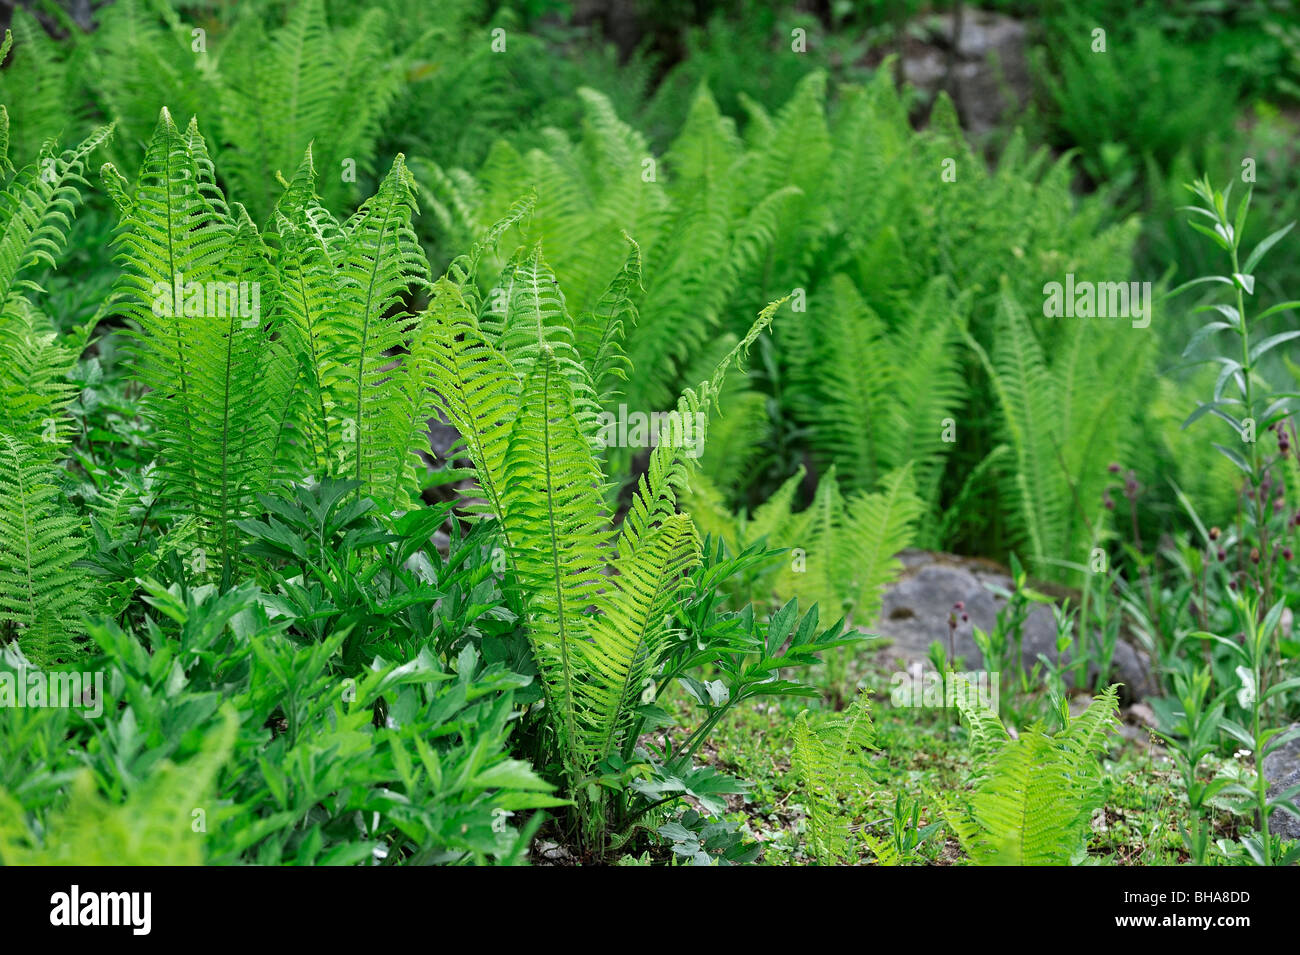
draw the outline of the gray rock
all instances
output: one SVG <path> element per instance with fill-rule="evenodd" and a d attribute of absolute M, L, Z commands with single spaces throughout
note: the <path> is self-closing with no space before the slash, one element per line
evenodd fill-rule
<path fill-rule="evenodd" d="M 1273 798 L 1285 791 L 1300 784 L 1300 734 L 1284 744 L 1265 758 L 1263 768 L 1265 777 L 1270 783 L 1269 798 Z M 1270 833 L 1289 839 L 1300 839 L 1300 818 L 1280 810 L 1275 810 L 1269 817 Z M 1291 724 L 1290 730 L 1300 730 L 1300 722 Z"/>
<path fill-rule="evenodd" d="M 1269 819 L 1270 834 L 1293 840 L 1300 839 L 1300 818 L 1277 808 L 1272 812 Z M 1269 798 L 1273 798 L 1293 787 L 1300 786 L 1300 767 L 1270 787 Z"/>
<path fill-rule="evenodd" d="M 1012 579 L 994 563 L 912 550 L 900 555 L 906 569 L 900 580 L 885 591 L 879 620 L 864 629 L 888 638 L 893 642 L 886 652 L 907 660 L 925 660 L 931 643 L 938 640 L 947 648 L 949 637 L 948 617 L 955 603 L 963 601 L 969 621 L 957 625 L 954 642 L 956 656 L 964 658 L 966 667 L 979 668 L 984 660 L 972 637 L 973 627 L 990 632 L 1006 600 L 993 594 L 987 584 L 1010 591 Z M 1050 606 L 1035 605 L 1027 617 L 1022 640 L 1022 666 L 1030 671 L 1041 654 L 1056 663 L 1063 662 L 1055 647 L 1056 625 Z M 1117 644 L 1108 679 L 1125 684 L 1121 695 L 1129 702 L 1151 694 L 1153 690 L 1147 657 L 1122 640 Z M 1068 662 L 1071 656 L 1067 651 L 1063 661 Z"/>
<path fill-rule="evenodd" d="M 1005 112 L 1020 110 L 1029 100 L 1030 81 L 1025 52 L 1027 30 L 1023 23 L 1006 15 L 965 7 L 958 30 L 953 13 L 925 18 L 929 42 L 908 44 L 901 61 L 902 75 L 909 83 L 932 94 L 945 88 L 952 97 L 965 128 L 977 137 L 996 126 Z"/>

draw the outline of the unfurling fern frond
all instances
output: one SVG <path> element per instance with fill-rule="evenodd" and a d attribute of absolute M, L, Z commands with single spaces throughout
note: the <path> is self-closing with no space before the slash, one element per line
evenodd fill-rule
<path fill-rule="evenodd" d="M 793 730 L 794 747 L 792 765 L 804 790 L 807 815 L 807 838 L 812 855 L 822 866 L 854 862 L 850 804 L 853 796 L 861 793 L 871 782 L 867 753 L 875 748 L 875 737 L 867 703 L 860 695 L 852 701 L 839 717 L 814 724 L 809 711 L 803 710 L 797 716 Z"/>
<path fill-rule="evenodd" d="M 976 763 L 973 792 L 957 805 L 945 804 L 944 813 L 968 855 L 980 865 L 1066 865 L 1084 855 L 1092 813 L 1101 803 L 1104 791 L 1098 758 L 1108 732 L 1113 725 L 1117 706 L 1117 687 L 1112 685 L 1095 698 L 1083 714 L 1071 719 L 1066 704 L 1061 704 L 1065 728 L 1051 735 L 1038 725 L 1025 729 L 1016 740 L 1011 739 L 994 712 L 978 699 L 973 687 L 959 684 L 956 702 L 970 729 Z"/>

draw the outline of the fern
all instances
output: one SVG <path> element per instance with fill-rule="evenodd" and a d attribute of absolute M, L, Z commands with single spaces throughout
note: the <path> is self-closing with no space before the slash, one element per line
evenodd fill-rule
<path fill-rule="evenodd" d="M 104 176 L 124 220 L 118 241 L 124 274 L 120 285 L 132 323 L 133 373 L 149 390 L 145 406 L 161 445 L 164 496 L 204 523 L 204 547 L 220 557 L 221 579 L 228 584 L 242 542 L 236 523 L 251 516 L 256 496 L 285 476 L 345 474 L 359 481 L 364 494 L 393 506 L 406 507 L 419 491 L 421 466 L 417 451 L 433 408 L 425 387 L 434 348 L 432 318 L 417 319 L 404 307 L 409 291 L 427 287 L 427 266 L 410 224 L 415 209 L 409 174 L 400 155 L 377 192 L 348 220 L 340 224 L 316 197 L 313 157 L 309 149 L 274 212 L 275 233 L 264 238 L 240 203 L 228 204 L 216 181 L 215 167 L 194 121 L 182 135 L 164 109 L 136 186 L 129 191 L 111 166 Z M 174 283 L 184 283 L 184 306 L 179 313 L 170 301 Z M 231 307 L 213 306 L 213 292 L 225 292 Z M 254 297 L 261 302 L 259 315 L 243 313 Z"/>
<path fill-rule="evenodd" d="M 423 433 L 424 420 L 403 408 L 394 409 L 393 402 L 408 402 L 410 393 L 401 386 L 408 376 L 422 377 L 424 370 L 414 361 L 393 358 L 394 351 L 409 346 L 422 327 L 405 308 L 408 290 L 428 288 L 428 267 L 410 221 L 415 209 L 412 179 L 400 154 L 377 191 L 343 227 L 338 249 L 340 317 L 334 374 L 331 430 L 337 429 L 340 471 L 352 474 L 375 499 L 405 504 L 413 494 L 415 438 Z"/>
<path fill-rule="evenodd" d="M 70 61 L 68 50 L 50 37 L 34 16 L 23 6 L 15 6 L 10 30 L 6 29 L 0 56 L 0 99 L 6 106 L 7 123 L 11 121 L 15 154 L 24 157 L 34 155 L 48 143 L 56 140 L 71 141 L 88 131 L 89 125 L 76 104 L 80 102 L 74 85 L 75 67 Z"/>
<path fill-rule="evenodd" d="M 90 588 L 83 574 L 73 565 L 86 551 L 79 518 L 64 506 L 62 490 L 46 462 L 46 454 L 6 434 L 0 433 L 0 566 L 0 625 L 15 626 L 19 645 L 33 661 L 41 665 L 66 660 L 78 650 L 76 638 Z"/>
<path fill-rule="evenodd" d="M 497 518 L 526 614 L 526 630 L 545 690 L 551 731 L 569 785 L 575 791 L 605 758 L 620 751 L 646 676 L 656 671 L 667 645 L 667 615 L 700 551 L 692 520 L 677 511 L 676 500 L 690 469 L 681 449 L 666 443 L 656 446 L 621 526 L 615 526 L 605 498 L 606 481 L 573 382 L 591 399 L 590 371 L 573 342 L 559 289 L 535 247 L 516 253 L 504 275 L 517 286 L 509 290 L 507 314 L 476 319 L 463 292 L 447 279 L 435 286 L 430 373 L 439 410 L 461 433 L 490 510 Z M 779 303 L 772 304 L 697 392 L 690 389 L 679 398 L 678 413 L 706 412 L 723 382 L 727 367 L 767 325 Z M 584 796 L 580 803 L 589 837 L 601 809 Z"/>
<path fill-rule="evenodd" d="M 76 563 L 86 551 L 82 522 L 64 502 L 62 461 L 72 424 L 65 413 L 77 390 L 67 379 L 78 353 L 60 342 L 55 327 L 33 302 L 41 289 L 31 276 L 36 270 L 55 267 L 78 203 L 86 159 L 110 137 L 111 127 L 99 129 L 77 147 L 60 152 L 48 147 L 33 165 L 18 171 L 0 203 L 0 634 L 16 636 L 24 654 L 40 665 L 64 661 L 78 652 L 83 614 L 94 607 L 92 589 Z"/>
<path fill-rule="evenodd" d="M 805 793 L 807 816 L 807 839 L 814 858 L 823 866 L 850 863 L 856 859 L 851 831 L 852 814 L 847 808 L 853 796 L 871 784 L 867 753 L 876 748 L 874 732 L 867 703 L 860 695 L 852 701 L 840 716 L 814 725 L 807 710 L 800 711 L 794 723 L 792 765 Z"/>
<path fill-rule="evenodd" d="M 769 562 L 753 585 L 752 599 L 797 597 L 808 604 L 844 609 L 860 625 L 869 625 L 879 610 L 883 589 L 903 568 L 896 555 L 911 544 L 916 522 L 923 511 L 909 465 L 886 475 L 878 492 L 853 494 L 846 499 L 839 489 L 834 468 L 821 480 L 811 505 L 800 513 L 791 510 L 802 473 L 786 481 L 752 516 L 730 514 L 717 490 L 705 479 L 694 475 L 685 506 L 711 534 L 722 539 L 736 554 L 763 540 L 771 547 L 789 548 L 792 553 L 781 563 Z"/>
<path fill-rule="evenodd" d="M 392 104 L 401 72 L 385 61 L 386 35 L 392 27 L 382 9 L 367 10 L 348 30 L 330 28 L 321 0 L 306 0 L 291 7 L 283 25 L 268 36 L 258 15 L 244 15 L 222 45 L 220 64 L 222 103 L 222 161 L 233 186 L 258 215 L 267 215 L 276 201 L 274 173 L 291 168 L 316 136 L 318 159 L 326 174 L 321 183 L 327 205 L 355 202 L 358 177 L 372 173 L 378 123 Z"/>
<path fill-rule="evenodd" d="M 962 805 L 944 804 L 944 813 L 968 855 L 979 865 L 1062 865 L 1072 863 L 1086 851 L 1086 840 L 1093 811 L 1100 805 L 1104 792 L 1097 756 L 1114 721 L 1117 707 L 1117 686 L 1109 687 L 1093 700 L 1082 715 L 1071 719 L 1066 702 L 1060 704 L 1064 729 L 1051 735 L 1038 725 L 1025 729 L 1016 740 L 1011 739 L 995 713 L 975 698 L 972 686 L 960 687 L 955 700 L 969 728 L 976 769 L 974 790 Z"/>
<path fill-rule="evenodd" d="M 182 134 L 164 108 L 123 218 L 117 241 L 123 272 L 119 285 L 125 312 L 132 321 L 132 374 L 150 390 L 145 403 L 162 452 L 163 494 L 206 523 L 203 551 L 219 563 L 221 579 L 229 583 L 241 544 L 235 522 L 250 515 L 257 494 L 271 482 L 275 428 L 272 410 L 285 400 L 274 393 L 268 368 L 287 359 L 267 317 L 260 314 L 261 294 L 273 301 L 273 279 L 262 238 L 241 205 L 228 206 L 216 182 L 206 146 L 193 120 Z M 256 392 L 263 392 L 261 401 L 248 401 Z M 110 166 L 105 174 L 112 179 L 117 172 Z M 255 293 L 259 312 L 252 312 Z"/>

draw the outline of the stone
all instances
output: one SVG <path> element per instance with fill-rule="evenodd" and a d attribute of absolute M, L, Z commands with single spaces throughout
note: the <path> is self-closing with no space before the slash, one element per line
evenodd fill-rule
<path fill-rule="evenodd" d="M 1300 735 L 1296 735 L 1264 759 L 1263 769 L 1265 777 L 1271 785 L 1268 792 L 1269 798 L 1273 798 L 1293 787 L 1300 785 Z M 1270 814 L 1269 823 L 1270 833 L 1288 839 L 1300 839 L 1300 818 L 1279 809 Z M 1289 731 L 1300 731 L 1300 721 L 1289 726 Z"/>
<path fill-rule="evenodd" d="M 962 14 L 959 32 L 953 13 L 925 17 L 918 24 L 923 27 L 925 40 L 911 40 L 904 46 L 900 63 L 903 79 L 931 95 L 945 88 L 954 101 L 964 127 L 974 136 L 979 137 L 998 125 L 1005 113 L 1021 110 L 1030 99 L 1030 79 L 1025 52 L 1027 29 L 1023 22 L 1002 14 L 966 7 Z"/>
<path fill-rule="evenodd" d="M 907 660 L 926 660 L 931 642 L 939 641 L 947 648 L 949 636 L 948 619 L 955 603 L 963 601 L 969 621 L 959 624 L 955 633 L 955 652 L 968 669 L 980 668 L 984 661 L 972 637 L 974 627 L 990 632 L 1006 600 L 990 591 L 988 584 L 1009 591 L 1013 581 L 1007 572 L 993 562 L 920 551 L 905 551 L 900 557 L 906 569 L 900 579 L 885 591 L 880 618 L 863 629 L 893 641 L 885 652 Z M 1153 687 L 1147 657 L 1121 638 L 1117 644 L 1108 679 L 1122 683 L 1121 698 L 1129 703 L 1151 694 Z M 1055 649 L 1056 625 L 1050 606 L 1034 604 L 1027 618 L 1022 639 L 1022 666 L 1029 670 L 1041 654 L 1054 662 L 1062 662 Z"/>

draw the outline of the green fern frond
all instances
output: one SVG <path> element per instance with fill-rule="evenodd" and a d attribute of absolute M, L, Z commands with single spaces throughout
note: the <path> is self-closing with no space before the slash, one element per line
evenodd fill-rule
<path fill-rule="evenodd" d="M 80 198 L 80 188 L 88 185 L 84 177 L 85 164 L 90 154 L 112 135 L 112 126 L 99 128 L 76 147 L 59 153 L 47 148 L 34 165 L 22 169 L 5 191 L 0 209 L 0 219 L 4 224 L 0 242 L 0 309 L 8 313 L 13 298 L 27 290 L 39 291 L 38 287 L 21 277 L 23 273 L 40 266 L 54 267 L 56 258 L 64 246 L 75 206 Z"/>
<path fill-rule="evenodd" d="M 505 461 L 512 426 L 518 406 L 518 396 L 514 390 L 514 373 L 509 363 L 483 334 L 461 295 L 460 287 L 443 278 L 435 287 L 429 310 L 435 324 L 428 331 L 436 349 L 431 359 L 431 382 L 438 409 L 461 436 L 475 469 L 479 485 L 487 500 L 489 513 L 499 516 L 505 513 Z"/>
<path fill-rule="evenodd" d="M 54 452 L 64 447 L 74 424 L 65 414 L 66 407 L 76 398 L 77 389 L 67 378 L 77 360 L 77 354 L 61 342 L 49 319 L 41 315 L 24 297 L 11 298 L 10 308 L 0 321 L 0 430 L 39 447 L 43 456 L 50 461 Z"/>
<path fill-rule="evenodd" d="M 340 316 L 337 332 L 336 361 L 330 389 L 330 442 L 339 452 L 338 470 L 360 480 L 367 494 L 402 505 L 415 490 L 407 486 L 395 491 L 399 474 L 409 467 L 410 439 L 396 447 L 384 416 L 393 379 L 422 371 L 393 357 L 395 352 L 407 346 L 416 324 L 406 307 L 407 290 L 428 288 L 428 266 L 410 221 L 415 210 L 412 178 L 400 153 L 377 191 L 343 227 L 338 264 Z"/>
<path fill-rule="evenodd" d="M 875 748 L 875 737 L 868 706 L 862 695 L 852 701 L 840 717 L 823 721 L 814 726 L 809 711 L 801 711 L 796 718 L 793 733 L 794 744 L 792 765 L 804 790 L 808 815 L 807 834 L 812 853 L 820 864 L 842 864 L 853 861 L 850 820 L 845 804 L 856 790 L 860 791 L 871 784 L 867 753 Z"/>
<path fill-rule="evenodd" d="M 624 351 L 623 344 L 628 329 L 635 326 L 637 319 L 636 296 L 641 290 L 641 253 L 638 244 L 624 232 L 623 236 L 630 247 L 627 258 L 592 309 L 578 316 L 574 330 L 575 344 L 583 364 L 587 368 L 600 405 L 606 408 L 617 394 L 617 382 L 627 379 L 630 363 Z"/>
<path fill-rule="evenodd" d="M 1028 727 L 1012 741 L 995 714 L 971 692 L 957 692 L 956 701 L 964 719 L 970 728 L 976 766 L 974 792 L 960 805 L 944 804 L 944 813 L 969 856 L 979 865 L 1065 865 L 1084 851 L 1092 813 L 1100 803 L 1103 794 L 1098 757 L 1108 731 L 1114 724 L 1118 688 L 1111 686 L 1094 699 L 1082 715 L 1072 720 L 1065 711 L 1066 727 L 1052 736 L 1038 726 Z"/>
<path fill-rule="evenodd" d="M 48 452 L 25 443 L 8 434 L 0 433 L 0 633 L 14 634 L 25 655 L 39 666 L 67 661 L 79 650 L 75 638 L 82 632 L 81 621 L 87 608 L 91 587 L 82 572 L 73 566 L 85 553 L 80 520 L 64 502 L 64 495 L 48 465 Z"/>
<path fill-rule="evenodd" d="M 911 544 L 915 525 L 924 507 L 915 494 L 910 464 L 883 477 L 880 491 L 854 497 L 849 500 L 843 527 L 832 553 L 834 563 L 846 572 L 841 592 L 852 595 L 854 616 L 858 623 L 865 624 L 874 619 L 879 609 L 883 587 L 898 576 L 903 564 L 894 556 Z"/>
<path fill-rule="evenodd" d="M 628 549 L 615 563 L 609 590 L 600 603 L 605 612 L 590 627 L 591 643 L 581 646 L 588 678 L 581 686 L 582 710 L 587 727 L 583 747 L 588 762 L 595 764 L 609 755 L 620 743 L 624 731 L 631 721 L 634 703 L 644 690 L 664 652 L 669 634 L 665 621 L 699 556 L 699 545 L 691 518 L 677 513 L 649 533 L 649 537 L 627 540 Z"/>
<path fill-rule="evenodd" d="M 260 16 L 252 13 L 241 18 L 222 45 L 220 64 L 222 167 L 233 183 L 232 192 L 242 197 L 259 217 L 267 216 L 276 202 L 274 173 L 290 169 L 314 138 L 320 167 L 328 172 L 319 185 L 330 204 L 352 203 L 358 177 L 371 173 L 379 121 L 386 114 L 396 94 L 401 72 L 385 61 L 387 18 L 382 9 L 368 10 L 349 30 L 330 29 L 322 0 L 306 0 L 291 7 L 283 25 L 267 35 Z"/>
<path fill-rule="evenodd" d="M 610 536 L 609 519 L 603 504 L 603 480 L 587 439 L 578 424 L 569 381 L 547 351 L 542 351 L 535 370 L 524 386 L 506 450 L 502 488 L 502 523 L 511 546 L 512 562 L 525 596 L 529 637 L 555 719 L 571 779 L 583 768 L 578 761 L 583 748 L 579 690 L 581 646 L 589 636 L 591 622 L 585 611 L 597 602 L 604 587 L 605 549 Z"/>
<path fill-rule="evenodd" d="M 894 378 L 898 373 L 882 319 L 868 306 L 846 274 L 836 274 L 825 297 L 786 326 L 789 353 L 796 362 L 797 399 L 802 395 L 801 407 L 796 409 L 812 428 L 814 448 L 824 468 L 834 464 L 846 488 L 859 491 L 874 487 L 879 475 L 895 461 L 892 410 L 899 401 Z"/>
<path fill-rule="evenodd" d="M 14 138 L 14 149 L 21 158 L 34 155 L 49 142 L 77 137 L 90 127 L 76 82 L 77 68 L 70 58 L 68 45 L 53 38 L 25 6 L 15 5 L 11 24 L 0 47 L 0 101 L 6 105 L 7 119 L 12 121 L 12 130 L 5 128 Z"/>
<path fill-rule="evenodd" d="M 967 331 L 966 339 L 984 365 L 997 398 L 1005 433 L 1015 456 L 1015 469 L 1008 479 L 1009 499 L 1015 503 L 1010 513 L 1033 566 L 1041 569 L 1049 558 L 1063 552 L 1068 507 L 1065 477 L 1058 459 L 1061 436 L 1060 386 L 1051 374 L 1040 345 L 1016 302 L 1005 293 L 1000 300 L 996 341 L 992 359 Z"/>
<path fill-rule="evenodd" d="M 518 250 L 507 264 L 498 281 L 499 298 L 490 304 L 479 320 L 484 332 L 493 337 L 495 346 L 508 359 L 521 383 L 545 351 L 568 381 L 581 429 L 594 443 L 600 409 L 591 376 L 575 341 L 574 323 L 568 312 L 564 294 L 554 273 L 542 256 L 540 245 Z"/>

